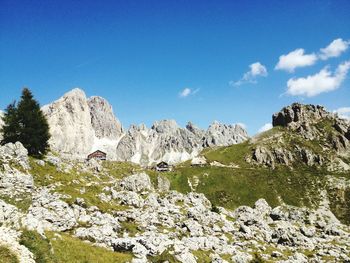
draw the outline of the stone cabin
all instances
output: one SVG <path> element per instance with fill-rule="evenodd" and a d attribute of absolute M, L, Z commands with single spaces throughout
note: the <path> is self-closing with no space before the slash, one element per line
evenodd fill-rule
<path fill-rule="evenodd" d="M 155 166 L 155 170 L 161 172 L 171 171 L 172 169 L 172 167 L 167 163 L 163 161 L 159 163 Z"/>
<path fill-rule="evenodd" d="M 100 160 L 106 160 L 106 153 L 102 151 L 98 150 L 97 150 L 93 152 L 88 155 L 87 160 L 93 159 Z"/>

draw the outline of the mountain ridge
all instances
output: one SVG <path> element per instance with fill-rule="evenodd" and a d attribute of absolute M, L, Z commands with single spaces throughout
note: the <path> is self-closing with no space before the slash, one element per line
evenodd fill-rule
<path fill-rule="evenodd" d="M 207 131 L 201 130 L 190 123 L 184 128 L 180 127 L 175 120 L 166 120 L 156 121 L 149 129 L 144 125 L 131 125 L 128 130 L 124 130 L 120 122 L 114 114 L 111 106 L 106 99 L 98 96 L 87 98 L 83 90 L 76 88 L 66 93 L 56 101 L 42 107 L 50 125 L 51 135 L 50 144 L 53 150 L 65 154 L 83 158 L 93 151 L 98 149 L 106 152 L 109 160 L 130 161 L 140 164 L 149 165 L 161 161 L 166 161 L 173 164 L 193 158 L 205 147 L 218 146 L 225 146 L 241 142 L 247 139 L 248 135 L 244 128 L 238 125 L 226 125 L 215 122 L 209 126 Z"/>

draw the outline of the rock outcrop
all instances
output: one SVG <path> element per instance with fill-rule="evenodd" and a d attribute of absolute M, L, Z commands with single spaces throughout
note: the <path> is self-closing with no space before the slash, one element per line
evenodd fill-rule
<path fill-rule="evenodd" d="M 332 117 L 335 115 L 325 110 L 324 106 L 316 105 L 306 105 L 298 103 L 293 103 L 292 105 L 285 107 L 280 111 L 272 115 L 272 122 L 273 126 L 281 126 L 285 127 L 294 125 L 298 126 L 304 123 L 315 123 L 325 118 Z"/>
<path fill-rule="evenodd" d="M 335 114 L 327 111 L 324 107 L 317 105 L 306 105 L 295 103 L 284 108 L 272 116 L 273 127 L 284 127 L 270 132 L 270 137 L 265 137 L 260 142 L 258 138 L 254 140 L 255 144 L 252 150 L 252 155 L 246 158 L 247 162 L 252 162 L 275 168 L 276 165 L 285 165 L 293 168 L 293 163 L 303 163 L 308 166 L 318 166 L 316 167 L 326 166 L 329 171 L 341 170 L 345 171 L 349 169 L 349 164 L 345 163 L 342 157 L 348 158 L 350 155 L 350 142 L 349 138 L 350 130 L 350 121 L 340 118 Z"/>
<path fill-rule="evenodd" d="M 105 99 L 98 97 L 92 97 L 88 99 L 82 90 L 76 88 L 66 94 L 58 100 L 48 105 L 42 107 L 50 127 L 51 138 L 49 142 L 52 150 L 65 154 L 82 157 L 84 157 L 92 151 L 98 149 L 108 151 L 110 157 L 113 157 L 115 153 L 114 150 L 118 140 L 122 134 L 122 128 L 120 123 L 115 117 L 113 113 L 112 108 Z M 113 145 L 113 147 L 108 146 Z"/>

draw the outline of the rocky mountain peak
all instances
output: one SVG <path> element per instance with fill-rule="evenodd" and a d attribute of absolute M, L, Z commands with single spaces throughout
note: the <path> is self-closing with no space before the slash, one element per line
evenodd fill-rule
<path fill-rule="evenodd" d="M 154 123 L 151 129 L 152 129 L 158 132 L 159 133 L 165 133 L 174 132 L 177 128 L 178 130 L 179 126 L 176 122 L 175 120 L 162 120 Z"/>
<path fill-rule="evenodd" d="M 115 116 L 113 112 L 112 106 L 108 102 L 108 101 L 101 97 L 97 96 L 94 96 L 88 99 L 88 103 L 90 110 L 91 122 L 94 129 L 96 137 L 101 138 L 105 138 L 116 139 L 121 136 L 123 132 L 121 123 L 119 121 Z"/>
<path fill-rule="evenodd" d="M 87 155 L 93 148 L 100 147 L 99 139 L 117 140 L 121 136 L 122 132 L 121 124 L 115 117 L 113 113 L 112 108 L 106 100 L 100 97 L 92 97 L 88 99 L 84 91 L 78 88 L 76 88 L 64 94 L 61 98 L 50 104 L 41 107 L 48 120 L 51 135 L 50 144 L 52 149 L 59 152 L 82 157 Z M 103 148 L 102 150 L 107 150 Z"/>
<path fill-rule="evenodd" d="M 205 133 L 206 132 L 202 130 L 195 125 L 191 122 L 188 122 L 186 126 L 186 129 L 192 133 L 199 137 L 203 137 Z"/>
<path fill-rule="evenodd" d="M 272 115 L 272 122 L 273 126 L 281 126 L 285 127 L 305 123 L 311 123 L 316 122 L 324 118 L 333 116 L 333 114 L 327 111 L 323 106 L 317 105 L 310 105 L 312 104 L 307 105 L 298 103 L 293 103 L 292 105 L 285 107 L 280 111 Z"/>
<path fill-rule="evenodd" d="M 203 144 L 205 147 L 220 146 L 227 146 L 238 143 L 242 142 L 248 139 L 249 137 L 246 130 L 244 128 L 237 124 L 231 125 L 222 124 L 216 121 L 214 121 L 209 127 L 205 135 L 204 141 Z"/>
<path fill-rule="evenodd" d="M 86 96 L 85 92 L 81 89 L 77 87 L 78 88 L 75 88 L 67 92 L 63 95 L 63 98 L 68 97 L 75 97 L 86 98 Z"/>

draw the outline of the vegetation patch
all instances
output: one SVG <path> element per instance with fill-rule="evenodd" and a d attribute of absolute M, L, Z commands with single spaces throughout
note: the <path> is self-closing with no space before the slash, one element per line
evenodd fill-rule
<path fill-rule="evenodd" d="M 165 262 L 174 263 L 178 262 L 175 257 L 175 256 L 169 253 L 169 251 L 165 250 L 162 254 L 155 256 L 149 256 L 148 259 L 153 263 L 163 263 Z"/>
<path fill-rule="evenodd" d="M 14 254 L 8 247 L 0 245 L 0 263 L 19 263 L 19 259 L 18 259 L 17 255 Z"/>
<path fill-rule="evenodd" d="M 130 262 L 132 258 L 132 255 L 128 253 L 113 252 L 113 251 L 103 248 L 94 246 L 90 243 L 71 236 L 67 234 L 60 233 L 60 236 L 57 236 L 53 233 L 48 233 L 47 235 L 51 240 L 51 242 L 54 253 L 55 262 L 64 262 L 81 263 L 92 262 L 101 263 Z"/>
<path fill-rule="evenodd" d="M 51 245 L 49 240 L 43 237 L 38 233 L 34 231 L 24 230 L 23 231 L 19 242 L 22 246 L 23 245 L 29 249 L 33 254 L 37 263 L 45 263 L 58 262 L 60 261 L 56 261 L 54 257 L 51 249 Z"/>
<path fill-rule="evenodd" d="M 57 234 L 53 232 L 46 232 L 47 239 L 43 237 L 35 231 L 24 230 L 19 242 L 28 248 L 34 255 L 36 263 L 59 263 L 64 262 L 81 263 L 92 262 L 103 263 L 122 262 L 129 262 L 132 258 L 132 254 L 114 252 L 104 248 L 94 246 L 90 243 L 71 236 L 69 234 L 63 233 Z"/>

